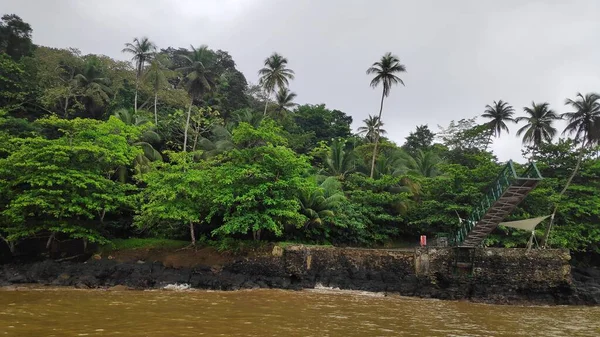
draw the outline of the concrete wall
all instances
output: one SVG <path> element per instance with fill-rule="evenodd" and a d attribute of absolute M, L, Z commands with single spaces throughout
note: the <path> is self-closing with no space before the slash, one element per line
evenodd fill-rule
<path fill-rule="evenodd" d="M 570 256 L 568 250 L 555 249 L 551 250 L 534 250 L 490 248 L 465 249 L 445 248 L 420 248 L 409 250 L 380 250 L 291 246 L 278 253 L 284 261 L 285 270 L 305 287 L 309 287 L 315 284 L 346 289 L 355 289 L 394 292 L 410 296 L 433 297 L 447 299 L 468 299 L 504 303 L 524 301 L 550 303 L 564 303 L 572 293 L 571 284 Z"/>

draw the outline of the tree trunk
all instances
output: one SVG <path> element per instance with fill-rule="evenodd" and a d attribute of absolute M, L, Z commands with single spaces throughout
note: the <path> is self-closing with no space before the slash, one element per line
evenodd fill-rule
<path fill-rule="evenodd" d="M 183 152 L 186 152 L 187 150 L 187 145 L 188 133 L 190 118 L 191 114 L 191 110 L 193 102 L 193 97 L 190 102 L 189 108 L 187 114 L 186 122 L 184 131 L 184 135 Z"/>
<path fill-rule="evenodd" d="M 265 105 L 264 114 L 262 115 L 266 116 L 267 112 L 268 102 L 269 104 L 270 93 L 267 93 L 267 95 L 265 101 Z"/>
<path fill-rule="evenodd" d="M 16 252 L 16 243 L 13 241 L 9 241 L 11 242 L 7 242 L 8 244 L 11 255 L 13 255 L 14 256 Z"/>
<path fill-rule="evenodd" d="M 554 208 L 553 212 L 550 218 L 550 222 L 545 232 L 542 245 L 543 248 L 546 248 L 549 237 L 555 218 L 556 213 L 559 205 L 560 199 L 561 199 L 571 183 L 574 177 L 577 173 L 581 165 L 582 160 L 585 152 L 585 140 L 584 140 L 580 149 L 580 153 L 578 157 L 577 163 L 575 168 L 571 175 L 567 181 L 564 187 L 561 191 L 559 195 L 559 200 L 556 204 Z"/>
<path fill-rule="evenodd" d="M 155 92 L 154 105 L 154 111 L 155 121 L 155 125 L 156 127 L 158 123 L 157 112 L 157 94 L 159 93 Z"/>
<path fill-rule="evenodd" d="M 196 240 L 194 228 L 193 222 L 190 221 L 189 225 L 190 229 L 191 243 L 192 246 L 195 246 L 196 244 Z"/>
<path fill-rule="evenodd" d="M 83 244 L 83 253 L 85 254 L 87 250 L 88 242 L 88 240 L 84 238 L 83 240 L 82 238 Z"/>
<path fill-rule="evenodd" d="M 68 112 L 68 104 L 70 91 L 67 95 L 67 97 L 65 99 L 64 117 L 65 118 L 67 118 Z"/>
<path fill-rule="evenodd" d="M 50 236 L 47 241 L 46 245 L 46 249 L 50 249 L 51 244 L 55 236 L 55 232 L 52 232 Z"/>
<path fill-rule="evenodd" d="M 195 134 L 194 135 L 194 139 L 192 148 L 192 152 L 196 151 L 197 142 L 198 140 L 200 131 L 196 130 Z"/>
<path fill-rule="evenodd" d="M 137 109 L 138 91 L 139 73 L 138 74 L 136 77 L 135 95 L 134 98 L 134 113 L 137 113 Z"/>
<path fill-rule="evenodd" d="M 260 240 L 261 232 L 262 230 L 260 229 L 258 230 L 253 231 L 253 239 L 256 241 Z"/>
<path fill-rule="evenodd" d="M 375 141 L 372 160 L 371 167 L 370 178 L 374 178 L 374 171 L 378 145 L 379 137 L 380 132 L 381 118 L 383 106 L 385 96 L 383 91 L 382 94 L 380 107 L 380 111 L 378 117 L 376 132 L 375 137 Z"/>

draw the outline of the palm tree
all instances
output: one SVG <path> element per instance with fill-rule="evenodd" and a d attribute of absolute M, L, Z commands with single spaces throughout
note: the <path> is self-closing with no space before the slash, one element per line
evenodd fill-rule
<path fill-rule="evenodd" d="M 234 148 L 234 144 L 232 140 L 232 133 L 230 129 L 221 125 L 216 125 L 211 130 L 212 136 L 209 140 L 209 138 L 200 138 L 199 146 L 203 151 L 201 157 L 202 158 L 206 159 L 214 156 Z"/>
<path fill-rule="evenodd" d="M 126 43 L 125 48 L 121 51 L 124 53 L 128 53 L 133 55 L 132 61 L 136 63 L 136 82 L 134 104 L 134 112 L 137 113 L 137 104 L 138 94 L 139 80 L 142 76 L 145 64 L 151 60 L 156 50 L 156 45 L 152 42 L 146 37 L 139 39 L 134 37 L 133 43 Z"/>
<path fill-rule="evenodd" d="M 162 156 L 159 151 L 156 150 L 152 144 L 158 144 L 161 139 L 159 135 L 150 128 L 146 128 L 137 140 L 131 145 L 138 146 L 142 149 L 143 153 L 138 155 L 134 160 L 134 167 L 139 174 L 148 171 L 149 163 L 153 161 L 162 161 Z M 146 118 L 135 114 L 126 109 L 119 109 L 113 114 L 127 125 L 129 125 L 141 127 L 149 122 Z M 122 174 L 125 170 L 120 170 Z"/>
<path fill-rule="evenodd" d="M 265 105 L 264 115 L 266 115 L 270 94 L 271 95 L 276 87 L 285 88 L 289 85 L 289 81 L 294 79 L 294 71 L 290 69 L 286 68 L 288 60 L 279 54 L 278 53 L 274 53 L 264 60 L 264 67 L 257 72 L 260 76 L 259 81 L 259 85 L 263 87 L 267 95 Z"/>
<path fill-rule="evenodd" d="M 489 138 L 491 140 L 492 135 L 496 137 L 499 137 L 503 129 L 509 134 L 509 130 L 505 122 L 508 121 L 514 122 L 515 121 L 512 117 L 514 113 L 514 108 L 506 102 L 499 100 L 498 102 L 494 101 L 492 106 L 486 104 L 486 109 L 481 116 L 492 120 L 487 123 L 487 125 L 491 131 Z"/>
<path fill-rule="evenodd" d="M 575 140 L 581 143 L 580 151 L 576 165 L 573 171 L 559 195 L 559 201 L 568 188 L 579 169 L 584 155 L 586 147 L 597 145 L 600 141 L 600 95 L 595 93 L 589 93 L 585 95 L 578 93 L 575 100 L 569 99 L 565 100 L 565 105 L 571 106 L 576 111 L 564 113 L 561 116 L 569 122 L 562 134 L 571 134 L 575 133 Z M 555 217 L 558 207 L 558 202 L 554 208 L 549 224 L 544 235 L 543 246 L 546 247 L 549 236 Z"/>
<path fill-rule="evenodd" d="M 276 95 L 277 110 L 275 111 L 278 113 L 282 113 L 287 110 L 292 108 L 297 105 L 297 104 L 292 101 L 297 97 L 296 93 L 292 92 L 287 88 L 279 88 L 279 89 Z"/>
<path fill-rule="evenodd" d="M 334 177 L 327 177 L 318 187 L 317 189 L 305 190 L 300 193 L 299 198 L 301 209 L 301 213 L 305 215 L 308 219 L 305 223 L 305 228 L 313 224 L 320 225 L 323 223 L 324 218 L 331 217 L 335 215 L 334 211 L 341 203 L 346 198 L 341 189 L 341 183 Z"/>
<path fill-rule="evenodd" d="M 189 126 L 192 106 L 195 100 L 199 99 L 205 93 L 211 91 L 214 86 L 214 74 L 212 68 L 214 64 L 214 54 L 210 51 L 206 45 L 203 45 L 197 49 L 191 46 L 191 51 L 189 55 L 182 55 L 183 60 L 187 65 L 179 69 L 185 73 L 185 85 L 190 97 L 190 104 L 188 109 L 184 133 L 184 138 L 183 151 L 187 152 L 187 143 Z"/>
<path fill-rule="evenodd" d="M 370 83 L 371 87 L 375 88 L 382 84 L 383 87 L 379 114 L 377 119 L 381 121 L 382 110 L 385 97 L 388 97 L 390 93 L 392 85 L 399 84 L 405 85 L 401 78 L 396 75 L 397 73 L 406 72 L 406 68 L 400 61 L 398 57 L 388 52 L 381 57 L 380 61 L 374 63 L 366 72 L 368 74 L 375 74 L 375 76 Z M 372 160 L 370 177 L 373 178 L 375 166 L 375 162 L 377 151 L 377 147 L 379 139 L 379 127 L 376 134 Z"/>
<path fill-rule="evenodd" d="M 343 181 L 347 175 L 356 169 L 354 152 L 345 150 L 346 144 L 344 140 L 335 139 L 331 144 L 329 152 L 324 161 L 325 167 L 322 172 L 325 173 L 329 176 L 334 176 Z"/>
<path fill-rule="evenodd" d="M 102 105 L 108 102 L 110 99 L 109 94 L 113 93 L 110 87 L 110 80 L 103 74 L 99 60 L 94 57 L 89 57 L 85 63 L 82 72 L 74 76 L 76 86 L 81 90 L 81 94 L 85 102 L 86 109 L 91 112 L 93 105 Z"/>
<path fill-rule="evenodd" d="M 161 57 L 156 57 L 152 60 L 148 69 L 145 75 L 145 79 L 150 83 L 153 89 L 154 93 L 154 113 L 155 125 L 158 125 L 157 109 L 158 93 L 161 88 L 165 87 L 168 83 L 165 73 L 168 69 L 169 65 L 169 59 L 164 55 L 159 56 Z"/>
<path fill-rule="evenodd" d="M 438 176 L 440 173 L 439 169 L 439 165 L 442 161 L 440 157 L 434 151 L 430 150 L 425 152 L 420 149 L 418 149 L 416 153 L 412 156 L 406 153 L 404 159 L 404 168 L 406 169 L 406 173 L 411 173 L 419 175 L 427 178 Z"/>
<path fill-rule="evenodd" d="M 528 122 L 516 132 L 519 137 L 523 134 L 523 144 L 532 144 L 536 150 L 544 142 L 551 142 L 557 131 L 552 125 L 554 121 L 562 118 L 549 108 L 549 103 L 546 102 L 539 104 L 532 102 L 532 106 L 523 108 L 524 111 L 528 116 L 517 117 L 514 121 L 518 123 L 522 121 Z"/>
<path fill-rule="evenodd" d="M 364 136 L 369 142 L 373 143 L 382 135 L 387 134 L 386 130 L 380 128 L 385 124 L 380 121 L 378 117 L 369 115 L 369 118 L 362 120 L 365 125 L 358 128 L 358 134 Z"/>

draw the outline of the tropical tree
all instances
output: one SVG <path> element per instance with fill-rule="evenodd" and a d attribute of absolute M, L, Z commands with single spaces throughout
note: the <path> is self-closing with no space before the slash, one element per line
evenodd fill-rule
<path fill-rule="evenodd" d="M 383 88 L 382 93 L 379 115 L 378 116 L 378 121 L 381 121 L 384 99 L 389 96 L 392 85 L 399 84 L 405 85 L 402 79 L 396 75 L 397 73 L 406 72 L 406 68 L 400 61 L 398 57 L 388 52 L 381 57 L 380 61 L 374 63 L 371 67 L 367 69 L 366 73 L 375 75 L 370 83 L 371 87 L 376 88 L 381 84 Z M 375 163 L 377 152 L 377 147 L 379 139 L 379 128 L 378 128 L 375 139 L 371 167 L 370 177 L 373 178 Z"/>
<path fill-rule="evenodd" d="M 334 177 L 327 177 L 324 181 L 315 188 L 305 189 L 300 193 L 299 198 L 301 208 L 300 212 L 307 217 L 304 227 L 306 228 L 311 225 L 321 225 L 326 217 L 333 217 L 335 214 L 335 209 L 346 199 L 342 191 L 341 183 Z"/>
<path fill-rule="evenodd" d="M 133 43 L 126 43 L 125 48 L 121 51 L 124 53 L 133 54 L 132 60 L 135 64 L 136 70 L 136 82 L 134 104 L 134 112 L 138 113 L 137 112 L 137 103 L 138 95 L 139 81 L 143 74 L 145 64 L 151 60 L 153 56 L 156 51 L 156 45 L 152 42 L 146 37 L 139 39 L 134 37 Z"/>
<path fill-rule="evenodd" d="M 134 166 L 137 172 L 147 172 L 149 167 L 149 163 L 153 161 L 162 161 L 162 156 L 159 151 L 154 148 L 153 144 L 158 144 L 162 138 L 154 131 L 145 117 L 137 115 L 126 109 L 118 109 L 114 114 L 117 118 L 127 125 L 135 126 L 141 128 L 142 132 L 138 138 L 132 140 L 132 145 L 140 147 L 144 152 L 137 155 L 134 160 Z M 124 167 L 122 167 L 120 171 L 122 180 L 124 180 Z"/>
<path fill-rule="evenodd" d="M 154 113 L 155 125 L 158 125 L 157 107 L 158 97 L 158 93 L 160 89 L 165 87 L 168 83 L 165 73 L 168 69 L 169 65 L 169 59 L 165 55 L 161 55 L 152 60 L 148 69 L 145 75 L 145 78 L 152 87 L 154 94 Z"/>
<path fill-rule="evenodd" d="M 104 74 L 102 70 L 101 65 L 98 59 L 94 57 L 89 57 L 85 63 L 82 72 L 76 75 L 75 78 L 76 84 L 81 94 L 87 111 L 93 113 L 94 107 L 103 105 L 109 101 L 112 91 L 110 87 L 110 81 Z"/>
<path fill-rule="evenodd" d="M 509 130 L 506 124 L 507 121 L 514 122 L 514 120 L 512 117 L 514 113 L 514 108 L 505 101 L 499 100 L 498 102 L 494 101 L 492 106 L 487 104 L 484 112 L 481 116 L 492 120 L 487 123 L 488 128 L 492 131 L 489 136 L 490 141 L 492 136 L 499 137 L 503 129 L 509 134 Z"/>
<path fill-rule="evenodd" d="M 517 117 L 514 121 L 518 123 L 525 120 L 527 124 L 522 127 L 517 131 L 517 135 L 519 136 L 523 135 L 523 144 L 531 144 L 537 149 L 544 142 L 551 142 L 557 131 L 552 125 L 555 120 L 561 119 L 557 113 L 549 108 L 549 103 L 545 102 L 540 104 L 533 102 L 531 107 L 524 107 L 523 109 L 527 116 Z"/>
<path fill-rule="evenodd" d="M 353 151 L 346 150 L 346 142 L 336 138 L 332 143 L 324 161 L 325 167 L 322 172 L 327 175 L 336 177 L 340 180 L 344 180 L 348 174 L 356 170 L 355 157 Z"/>
<path fill-rule="evenodd" d="M 585 95 L 578 93 L 576 99 L 566 99 L 565 105 L 572 107 L 575 111 L 565 113 L 560 116 L 567 120 L 568 124 L 564 129 L 563 134 L 575 134 L 575 139 L 580 145 L 580 150 L 575 168 L 568 179 L 564 187 L 559 194 L 559 201 L 565 193 L 579 169 L 585 153 L 586 147 L 597 145 L 600 141 L 600 95 L 595 93 L 589 93 Z M 547 245 L 550 232 L 553 225 L 558 206 L 558 202 L 556 203 L 543 239 L 543 247 Z"/>
<path fill-rule="evenodd" d="M 214 53 L 205 45 L 203 45 L 197 49 L 192 46 L 189 54 L 181 56 L 187 65 L 179 69 L 185 73 L 185 86 L 190 97 L 190 102 L 188 110 L 184 132 L 184 137 L 183 152 L 187 151 L 187 143 L 191 112 L 192 106 L 195 100 L 200 99 L 202 95 L 212 90 L 215 84 L 215 76 L 212 68 L 214 64 Z"/>
<path fill-rule="evenodd" d="M 369 115 L 370 116 L 362 121 L 365 125 L 358 128 L 358 134 L 365 137 L 369 142 L 373 143 L 382 135 L 387 134 L 386 130 L 380 128 L 385 124 L 380 121 L 378 117 Z"/>
<path fill-rule="evenodd" d="M 276 102 L 277 106 L 276 113 L 282 113 L 287 110 L 292 108 L 297 105 L 297 104 L 292 101 L 297 97 L 296 93 L 292 92 L 287 88 L 281 88 L 277 91 L 276 98 Z"/>
<path fill-rule="evenodd" d="M 289 84 L 289 81 L 294 79 L 294 71 L 287 68 L 288 59 L 277 53 L 274 53 L 264 60 L 264 67 L 258 71 L 259 77 L 259 84 L 265 91 L 267 95 L 265 104 L 264 115 L 266 115 L 268 105 L 270 96 L 275 90 L 276 87 L 283 88 L 287 88 Z"/>
<path fill-rule="evenodd" d="M 442 161 L 440 157 L 433 150 L 423 151 L 419 148 L 414 155 L 405 154 L 404 158 L 404 168 L 406 169 L 406 173 L 410 173 L 419 175 L 425 177 L 429 178 L 434 177 L 440 174 L 439 165 Z"/>

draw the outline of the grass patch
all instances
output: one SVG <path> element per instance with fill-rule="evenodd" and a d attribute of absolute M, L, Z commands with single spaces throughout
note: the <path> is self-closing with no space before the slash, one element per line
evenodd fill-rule
<path fill-rule="evenodd" d="M 276 245 L 282 248 L 285 248 L 291 246 L 297 245 L 301 245 L 311 247 L 333 247 L 333 245 L 329 243 L 323 244 L 317 244 L 307 243 L 297 242 L 284 241 L 280 242 L 277 242 Z"/>
<path fill-rule="evenodd" d="M 102 246 L 100 250 L 102 252 L 138 249 L 176 249 L 184 247 L 190 244 L 188 241 L 174 240 L 169 239 L 153 238 L 131 238 L 129 239 L 116 239 L 112 240 L 109 244 Z"/>

